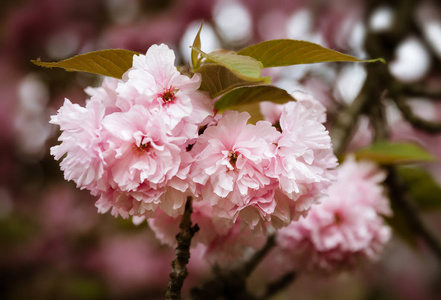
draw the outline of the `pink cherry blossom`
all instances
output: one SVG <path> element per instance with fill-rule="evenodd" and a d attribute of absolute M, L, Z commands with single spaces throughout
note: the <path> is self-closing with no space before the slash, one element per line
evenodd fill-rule
<path fill-rule="evenodd" d="M 282 106 L 266 104 L 266 115 L 272 115 L 272 121 L 280 126 L 281 134 L 277 142 L 277 147 L 274 160 L 271 166 L 271 176 L 278 179 L 278 188 L 275 192 L 275 198 L 278 206 L 275 210 L 277 219 L 273 219 L 273 223 L 277 228 L 288 225 L 292 220 L 306 215 L 312 204 L 317 203 L 323 198 L 334 177 L 332 170 L 337 166 L 337 161 L 334 155 L 329 134 L 323 124 L 326 119 L 324 107 L 310 96 L 300 92 L 293 94 L 298 100 L 297 102 L 290 102 Z M 274 118 L 280 115 L 279 119 Z"/>
<path fill-rule="evenodd" d="M 125 82 L 119 85 L 117 89 L 120 97 L 117 101 L 117 106 L 125 111 L 129 110 L 132 106 L 137 104 L 145 106 L 154 114 L 160 114 L 173 129 L 182 121 L 193 124 L 201 125 L 205 119 L 213 114 L 213 110 L 208 93 L 198 90 L 201 83 L 201 76 L 197 73 L 191 78 L 181 74 L 174 65 L 175 57 L 174 53 L 165 44 L 151 46 L 145 55 L 135 55 L 133 61 L 133 67 L 125 74 L 123 78 Z"/>
<path fill-rule="evenodd" d="M 62 171 L 66 180 L 73 180 L 80 189 L 86 188 L 96 193 L 100 185 L 107 185 L 104 180 L 105 167 L 106 163 L 103 156 L 106 145 L 101 136 L 102 127 L 101 122 L 104 116 L 105 108 L 101 102 L 92 100 L 87 103 L 86 107 L 82 107 L 77 104 L 73 104 L 66 98 L 64 104 L 58 111 L 57 115 L 51 117 L 50 123 L 59 125 L 62 132 L 58 140 L 62 142 L 61 144 L 51 148 L 51 153 L 57 161 L 65 155 L 60 165 Z"/>
<path fill-rule="evenodd" d="M 195 155 L 195 161 L 192 167 L 191 175 L 198 186 L 203 199 L 210 202 L 213 206 L 215 218 L 229 220 L 226 222 L 234 222 L 242 210 L 251 227 L 256 226 L 263 219 L 270 219 L 271 212 L 275 205 L 272 200 L 272 194 L 271 189 L 275 180 L 265 174 L 275 153 L 275 141 L 280 134 L 269 122 L 261 121 L 255 125 L 247 124 L 250 114 L 231 111 L 226 111 L 216 126 L 208 127 L 191 150 Z M 266 189 L 270 189 L 269 194 Z"/>
<path fill-rule="evenodd" d="M 112 174 L 112 178 L 121 190 L 130 192 L 135 190 L 139 187 L 147 180 L 153 188 L 164 185 L 165 182 L 177 174 L 179 168 L 181 147 L 186 146 L 184 138 L 170 136 L 170 132 L 168 127 L 159 116 L 151 114 L 145 107 L 136 105 L 126 112 L 114 113 L 105 117 L 102 122 L 105 132 L 109 148 L 106 152 L 106 157 L 109 162 L 109 169 Z"/>
<path fill-rule="evenodd" d="M 141 215 L 145 213 L 152 214 L 162 201 L 168 212 L 172 214 L 175 209 L 181 208 L 184 201 L 182 193 L 189 189 L 189 184 L 185 181 L 192 158 L 186 151 L 187 141 L 185 137 L 172 136 L 168 126 L 160 116 L 151 114 L 144 106 L 136 105 L 126 112 L 115 112 L 105 117 L 102 122 L 104 135 L 109 146 L 104 155 L 107 163 L 107 170 L 114 192 L 109 196 L 105 193 L 99 203 L 103 210 L 107 209 L 106 202 L 116 208 L 119 214 L 124 210 L 123 216 L 132 215 Z M 170 193 L 177 197 L 166 196 Z"/>
<path fill-rule="evenodd" d="M 329 198 L 321 204 L 313 206 L 305 219 L 301 219 L 280 230 L 277 240 L 282 256 L 283 264 L 295 269 L 313 271 L 330 272 L 342 269 L 352 268 L 362 262 L 377 259 L 384 245 L 390 238 L 390 229 L 385 225 L 381 215 L 391 215 L 389 205 L 383 189 L 380 184 L 384 177 L 384 173 L 380 171 L 371 163 L 366 162 L 358 163 L 351 158 L 338 168 L 338 179 L 329 189 Z"/>
<path fill-rule="evenodd" d="M 132 68 L 124 74 L 122 80 L 112 79 L 105 79 L 100 87 L 85 89 L 91 97 L 84 108 L 67 100 L 56 116 L 52 116 L 52 123 L 58 124 L 63 132 L 60 137 L 61 145 L 52 148 L 52 154 L 58 159 L 67 154 L 61 164 L 66 180 L 74 180 L 79 187 L 89 189 L 92 194 L 101 196 L 96 204 L 100 212 L 111 211 L 112 215 L 126 218 L 130 216 L 143 217 L 153 217 L 158 206 L 170 216 L 175 217 L 183 213 L 186 197 L 195 193 L 195 183 L 187 177 L 194 158 L 187 150 L 188 146 L 195 143 L 198 136 L 199 127 L 212 120 L 213 110 L 212 102 L 207 93 L 198 90 L 201 80 L 200 76 L 196 75 L 191 78 L 180 74 L 174 65 L 175 55 L 166 45 L 154 45 L 148 50 L 146 55 L 135 56 Z"/>

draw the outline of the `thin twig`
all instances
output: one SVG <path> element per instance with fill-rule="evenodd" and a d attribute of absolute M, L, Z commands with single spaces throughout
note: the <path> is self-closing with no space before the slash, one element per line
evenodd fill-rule
<path fill-rule="evenodd" d="M 398 87 L 398 91 L 403 94 L 410 97 L 419 97 L 435 99 L 441 99 L 441 90 L 439 89 L 428 88 L 423 86 L 411 85 L 399 85 Z"/>
<path fill-rule="evenodd" d="M 264 258 L 269 251 L 275 246 L 275 234 L 270 234 L 267 239 L 267 241 L 263 248 L 257 251 L 252 255 L 248 261 L 244 262 L 242 266 L 237 269 L 242 270 L 243 274 L 244 273 L 247 278 L 254 270 Z"/>
<path fill-rule="evenodd" d="M 412 126 L 416 128 L 424 131 L 431 134 L 437 134 L 441 132 L 441 122 L 433 122 L 425 120 L 419 117 L 414 114 L 411 108 L 405 101 L 402 97 L 397 97 L 395 102 L 402 115 Z"/>
<path fill-rule="evenodd" d="M 290 285 L 297 277 L 297 273 L 293 272 L 289 272 L 287 273 L 269 284 L 264 294 L 260 299 L 268 299 L 272 296 L 276 294 Z"/>
<path fill-rule="evenodd" d="M 186 266 L 188 264 L 190 256 L 190 250 L 191 240 L 194 235 L 199 229 L 197 224 L 192 227 L 191 217 L 192 209 L 192 197 L 188 196 L 184 212 L 180 226 L 180 231 L 176 237 L 176 239 L 178 244 L 175 250 L 175 257 L 172 263 L 172 270 L 169 276 L 170 278 L 168 287 L 165 296 L 166 299 L 181 299 L 181 291 L 183 283 L 188 274 Z"/>
<path fill-rule="evenodd" d="M 212 298 L 227 299 L 255 300 L 257 298 L 246 290 L 246 280 L 253 271 L 263 259 L 266 255 L 275 245 L 275 235 L 270 234 L 264 247 L 256 252 L 246 261 L 236 267 L 224 270 L 217 270 L 215 278 L 207 282 L 202 286 L 198 288 L 194 288 L 191 292 L 192 299 L 208 299 Z"/>

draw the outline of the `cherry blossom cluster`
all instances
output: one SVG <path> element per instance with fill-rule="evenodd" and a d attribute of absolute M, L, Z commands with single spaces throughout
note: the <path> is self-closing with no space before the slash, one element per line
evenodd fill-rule
<path fill-rule="evenodd" d="M 132 217 L 137 222 L 147 219 L 161 241 L 172 243 L 177 226 L 171 225 L 182 216 L 187 196 L 195 198 L 193 219 L 202 229 L 194 238 L 207 246 L 207 256 L 233 244 L 258 247 L 264 239 L 268 225 L 278 229 L 307 214 L 312 205 L 321 201 L 334 177 L 333 170 L 337 165 L 328 132 L 323 124 L 326 118 L 324 107 L 307 95 L 299 92 L 293 95 L 298 101 L 282 105 L 262 104 L 266 120 L 251 124 L 247 122 L 250 116 L 247 112 L 227 111 L 216 115 L 213 106 L 216 99 L 211 99 L 208 92 L 200 91 L 201 77 L 197 72 L 191 78 L 180 73 L 174 65 L 175 56 L 172 50 L 163 44 L 152 46 L 145 55 L 134 55 L 132 67 L 120 79 L 105 79 L 101 87 L 85 89 L 90 96 L 84 108 L 67 100 L 50 122 L 59 125 L 62 132 L 59 138 L 61 144 L 52 148 L 50 153 L 58 160 L 62 159 L 61 166 L 66 180 L 73 180 L 79 188 L 88 190 L 99 197 L 96 205 L 101 213 L 110 211 L 113 216 Z"/>
<path fill-rule="evenodd" d="M 352 269 L 362 263 L 377 259 L 385 244 L 390 239 L 391 233 L 390 228 L 384 224 L 382 216 L 391 216 L 391 210 L 383 188 L 380 183 L 385 179 L 385 173 L 377 168 L 375 164 L 367 161 L 357 162 L 351 157 L 338 167 L 338 176 L 337 181 L 333 183 L 329 189 L 329 197 L 323 204 L 312 207 L 307 217 L 291 224 L 279 231 L 277 239 L 278 249 L 283 266 L 296 270 L 309 271 L 316 271 L 327 273 L 342 270 Z"/>

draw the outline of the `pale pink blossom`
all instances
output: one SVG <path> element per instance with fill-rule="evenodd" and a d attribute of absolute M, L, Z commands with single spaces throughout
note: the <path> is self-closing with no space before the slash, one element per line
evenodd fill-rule
<path fill-rule="evenodd" d="M 184 138 L 171 136 L 169 129 L 163 120 L 158 115 L 154 115 L 143 106 L 136 105 L 126 112 L 114 113 L 105 117 L 102 122 L 105 132 L 109 148 L 106 152 L 106 157 L 109 163 L 109 170 L 112 174 L 112 177 L 120 190 L 125 191 L 135 191 L 138 187 L 146 182 L 153 188 L 164 185 L 168 179 L 169 180 L 177 174 L 180 164 L 180 157 L 181 147 L 186 147 Z"/>
<path fill-rule="evenodd" d="M 66 179 L 75 181 L 78 187 L 89 189 L 92 194 L 100 196 L 96 204 L 100 213 L 110 211 L 113 216 L 153 217 L 158 206 L 170 216 L 175 217 L 183 213 L 186 197 L 195 193 L 195 183 L 187 177 L 194 158 L 188 151 L 187 147 L 195 142 L 198 136 L 199 127 L 204 125 L 212 119 L 213 107 L 207 92 L 198 91 L 201 79 L 198 74 L 191 78 L 180 74 L 174 65 L 174 52 L 164 45 L 154 45 L 148 50 L 146 55 L 135 56 L 132 68 L 124 74 L 122 80 L 112 79 L 105 79 L 100 87 L 85 89 L 91 97 L 84 108 L 67 100 L 56 116 L 52 116 L 52 123 L 60 125 L 62 132 L 60 137 L 61 145 L 52 148 L 52 153 L 57 160 L 66 155 L 61 164 Z"/>
<path fill-rule="evenodd" d="M 140 216 L 144 214 L 152 215 L 158 206 L 162 204 L 168 213 L 172 214 L 177 210 L 182 211 L 185 196 L 183 194 L 190 186 L 186 179 L 192 158 L 186 151 L 187 143 L 186 138 L 173 136 L 162 118 L 158 115 L 151 114 L 144 106 L 136 105 L 126 112 L 115 112 L 105 117 L 102 122 L 104 135 L 109 146 L 104 153 L 107 164 L 108 179 L 114 191 L 104 194 L 98 203 L 101 211 L 107 211 L 111 207 L 114 215 L 120 214 L 124 217 L 131 215 Z"/>
<path fill-rule="evenodd" d="M 182 122 L 193 124 L 198 126 L 203 124 L 206 119 L 213 114 L 213 108 L 208 93 L 198 90 L 201 83 L 201 76 L 197 73 L 191 78 L 181 74 L 174 65 L 175 57 L 174 53 L 165 44 L 151 46 L 145 55 L 135 55 L 133 59 L 133 66 L 123 77 L 124 83 L 119 84 L 117 91 L 120 97 L 117 101 L 117 105 L 121 110 L 125 111 L 129 110 L 132 106 L 137 104 L 145 106 L 154 114 L 160 114 L 173 129 Z M 193 126 L 193 132 L 197 135 L 197 127 Z"/>
<path fill-rule="evenodd" d="M 247 124 L 250 114 L 232 111 L 226 111 L 216 126 L 209 126 L 199 138 L 192 150 L 195 156 L 195 162 L 192 166 L 191 176 L 198 186 L 203 199 L 213 205 L 215 220 L 223 219 L 227 220 L 226 226 L 232 225 L 241 212 L 251 227 L 255 226 L 265 219 L 270 221 L 270 216 L 275 205 L 272 199 L 272 189 L 275 179 L 265 175 L 275 152 L 275 141 L 280 134 L 269 122 L 261 121 L 255 125 Z"/>
<path fill-rule="evenodd" d="M 58 114 L 51 117 L 50 123 L 59 125 L 62 132 L 58 140 L 62 143 L 51 148 L 51 153 L 57 161 L 64 156 L 60 166 L 66 180 L 73 180 L 81 190 L 85 188 L 91 190 L 95 195 L 100 186 L 107 186 L 104 180 L 105 170 L 106 163 L 103 156 L 103 152 L 106 147 L 106 143 L 101 136 L 102 127 L 101 122 L 104 117 L 105 109 L 101 102 L 92 100 L 87 103 L 86 107 L 82 107 L 77 104 L 73 104 L 66 98 L 63 106 L 58 110 Z"/>
<path fill-rule="evenodd" d="M 286 103 L 282 106 L 266 104 L 266 114 L 270 115 L 272 110 L 273 121 L 280 127 L 281 134 L 277 142 L 276 154 L 271 167 L 270 175 L 278 179 L 278 188 L 275 192 L 275 199 L 278 206 L 275 210 L 273 225 L 277 228 L 284 226 L 297 219 L 301 216 L 305 216 L 313 204 L 318 203 L 326 196 L 326 192 L 334 177 L 333 169 L 337 166 L 337 161 L 334 155 L 329 133 L 322 123 L 326 121 L 325 109 L 322 105 L 311 97 L 301 92 L 297 92 L 292 95 L 299 101 Z M 279 115 L 279 119 L 273 119 Z"/>
<path fill-rule="evenodd" d="M 380 184 L 384 177 L 384 172 L 378 170 L 372 163 L 365 162 L 357 163 L 351 157 L 338 168 L 338 179 L 329 189 L 329 198 L 321 204 L 312 207 L 307 217 L 291 224 L 279 231 L 277 241 L 284 265 L 294 269 L 312 271 L 329 272 L 356 267 L 360 263 L 377 259 L 382 251 L 385 243 L 390 239 L 391 230 L 385 225 L 381 215 L 391 215 L 388 201 Z"/>

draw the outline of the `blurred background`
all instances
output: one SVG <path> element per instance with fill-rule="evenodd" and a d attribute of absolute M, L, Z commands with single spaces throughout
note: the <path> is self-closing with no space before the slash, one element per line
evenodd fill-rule
<path fill-rule="evenodd" d="M 94 75 L 37 68 L 29 60 L 56 61 L 81 53 L 108 48 L 122 48 L 143 52 L 152 44 L 165 43 L 175 50 L 178 64 L 189 63 L 190 47 L 202 21 L 202 50 L 209 51 L 221 48 L 236 50 L 263 40 L 285 38 L 307 40 L 360 58 L 383 57 L 388 61 L 387 70 L 397 83 L 411 91 L 407 104 L 417 116 L 427 121 L 441 121 L 441 5 L 436 1 L 397 1 L 339 0 L 331 1 L 281 0 L 264 1 L 242 0 L 87 0 L 1 0 L 0 6 L 0 299 L 162 299 L 168 280 L 173 250 L 159 244 L 145 224 L 136 227 L 129 221 L 97 214 L 93 199 L 88 192 L 76 189 L 74 183 L 65 181 L 56 161 L 49 154 L 49 148 L 57 143 L 58 128 L 47 122 L 67 97 L 74 103 L 85 104 L 85 87 L 98 85 L 102 79 Z M 386 249 L 381 261 L 350 274 L 342 274 L 327 278 L 310 275 L 301 276 L 289 289 L 277 295 L 276 299 L 441 299 L 440 263 L 419 238 L 411 242 L 395 237 Z M 276 68 L 265 71 L 274 78 L 275 84 L 290 91 L 301 90 L 310 93 L 328 108 L 330 132 L 342 113 L 363 93 L 366 80 L 372 75 L 365 65 L 333 63 Z M 416 129 L 404 121 L 396 105 L 387 103 L 387 126 L 391 139 L 416 141 L 425 147 L 439 160 L 441 156 L 441 136 Z M 362 116 L 351 125 L 354 132 L 344 146 L 346 152 L 370 144 L 375 135 L 369 118 Z M 184 283 L 186 291 L 210 275 L 210 267 L 203 263 L 196 248 L 192 253 L 189 279 Z M 423 211 L 424 220 L 437 237 L 441 239 L 441 219 L 437 203 Z M 250 290 L 257 289 L 271 267 L 264 263 L 250 281 Z M 441 169 L 438 162 L 422 166 L 437 182 L 441 182 Z M 441 203 L 441 194 L 435 195 Z"/>

